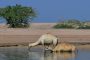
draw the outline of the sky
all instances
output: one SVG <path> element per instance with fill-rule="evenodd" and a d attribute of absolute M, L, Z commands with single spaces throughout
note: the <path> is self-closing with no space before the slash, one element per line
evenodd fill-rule
<path fill-rule="evenodd" d="M 34 18 L 33 22 L 57 22 L 62 21 L 66 19 L 77 19 L 83 21 L 87 20 L 88 22 L 90 19 L 90 0 L 0 0 L 0 7 L 5 7 L 9 5 L 13 5 L 20 4 L 24 6 L 33 7 L 33 8 L 36 12 L 37 13 L 37 17 L 35 18 Z M 3 22 L 2 20 L 1 22 Z"/>

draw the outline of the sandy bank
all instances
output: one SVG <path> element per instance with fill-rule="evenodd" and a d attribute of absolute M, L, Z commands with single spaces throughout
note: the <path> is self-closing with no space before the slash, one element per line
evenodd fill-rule
<path fill-rule="evenodd" d="M 0 29 L 0 45 L 14 45 L 23 44 L 28 45 L 28 43 L 31 43 L 37 41 L 40 36 L 41 35 L 46 33 L 49 32 L 52 34 L 57 36 L 59 40 L 59 42 L 65 41 L 65 42 L 80 43 L 90 43 L 90 30 L 82 30 L 68 29 L 47 29 L 43 30 L 39 29 L 11 29 L 5 28 L 7 29 Z"/>
<path fill-rule="evenodd" d="M 26 29 L 22 29 L 18 28 L 19 29 L 10 28 L 6 28 L 8 27 L 4 24 L 2 25 L 1 23 L 0 28 L 0 46 L 3 45 L 22 45 L 23 44 L 28 45 L 28 43 L 31 43 L 37 41 L 39 37 L 43 34 L 47 33 L 48 32 L 52 34 L 57 36 L 59 40 L 59 42 L 65 41 L 65 42 L 80 43 L 90 43 L 90 30 L 86 29 L 87 30 L 80 29 L 82 30 L 76 29 L 78 30 L 74 29 L 55 29 L 51 28 L 57 23 L 31 23 L 31 24 L 30 28 Z"/>

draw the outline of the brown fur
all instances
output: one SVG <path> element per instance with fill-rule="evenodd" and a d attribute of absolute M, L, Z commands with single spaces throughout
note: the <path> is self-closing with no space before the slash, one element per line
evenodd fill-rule
<path fill-rule="evenodd" d="M 68 52 L 71 52 L 76 50 L 76 47 L 74 45 L 67 43 L 60 43 L 62 44 L 58 44 L 53 50 L 54 51 L 61 51 L 66 52 L 64 51 Z"/>

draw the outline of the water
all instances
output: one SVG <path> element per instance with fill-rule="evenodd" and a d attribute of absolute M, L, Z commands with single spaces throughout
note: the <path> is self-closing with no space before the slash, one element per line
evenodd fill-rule
<path fill-rule="evenodd" d="M 83 50 L 78 50 L 78 53 L 52 53 L 48 51 L 46 52 L 44 52 L 44 50 L 40 48 L 41 49 L 37 48 L 31 49 L 31 51 L 27 51 L 29 50 L 25 47 L 20 47 L 22 48 L 16 47 L 4 47 L 6 48 L 2 47 L 4 48 L 0 48 L 0 60 L 90 60 L 90 50 L 89 49 Z"/>

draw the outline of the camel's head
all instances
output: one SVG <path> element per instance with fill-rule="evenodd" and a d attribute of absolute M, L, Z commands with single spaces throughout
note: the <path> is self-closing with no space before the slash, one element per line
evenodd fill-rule
<path fill-rule="evenodd" d="M 32 46 L 32 44 L 29 44 L 28 48 L 29 50 Z"/>
<path fill-rule="evenodd" d="M 30 49 L 32 46 L 29 46 Z"/>

